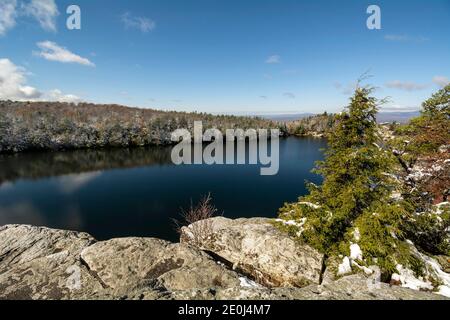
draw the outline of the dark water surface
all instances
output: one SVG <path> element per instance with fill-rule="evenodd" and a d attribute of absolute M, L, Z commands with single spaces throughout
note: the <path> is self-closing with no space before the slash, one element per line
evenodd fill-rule
<path fill-rule="evenodd" d="M 320 183 L 320 178 L 310 172 L 316 160 L 322 159 L 321 149 L 326 147 L 326 141 L 320 139 L 292 137 L 280 140 L 280 170 L 277 176 L 260 176 L 260 165 L 192 165 L 174 166 L 170 160 L 171 147 L 153 147 L 132 149 L 90 150 L 63 152 L 31 153 L 16 155 L 0 156 L 0 224 L 28 224 L 88 232 L 100 240 L 116 237 L 133 236 L 156 237 L 174 241 L 178 240 L 171 218 L 179 218 L 180 207 L 187 208 L 192 200 L 196 202 L 204 195 L 210 192 L 218 209 L 227 217 L 276 217 L 278 208 L 285 202 L 296 200 L 298 196 L 305 194 L 305 179 L 316 183 Z"/>

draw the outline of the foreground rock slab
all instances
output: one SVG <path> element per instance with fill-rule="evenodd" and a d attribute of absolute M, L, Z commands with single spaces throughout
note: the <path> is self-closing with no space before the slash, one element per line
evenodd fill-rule
<path fill-rule="evenodd" d="M 89 234 L 18 225 L 0 227 L 0 299 L 92 299 L 106 294 L 103 286 L 81 263 L 79 257 L 82 250 L 96 241 Z"/>
<path fill-rule="evenodd" d="M 363 275 L 351 275 L 325 285 L 312 285 L 302 288 L 224 288 L 213 288 L 206 290 L 188 290 L 168 292 L 164 292 L 146 291 L 136 292 L 127 298 L 131 299 L 153 300 L 157 299 L 166 300 L 170 299 L 175 300 L 449 300 L 448 298 L 428 292 L 423 292 L 382 283 L 375 286 L 368 286 L 368 279 Z"/>
<path fill-rule="evenodd" d="M 306 245 L 302 245 L 277 229 L 269 219 L 258 218 L 233 220 L 222 217 L 216 217 L 210 219 L 197 222 L 187 227 L 182 228 L 181 242 L 194 245 L 201 249 L 211 253 L 232 264 L 233 268 L 249 276 L 262 285 L 270 287 L 281 287 L 285 286 L 302 287 L 311 284 L 319 284 L 324 256 L 316 250 Z"/>
<path fill-rule="evenodd" d="M 139 288 L 157 292 L 170 290 L 199 289 L 213 287 L 231 287 L 240 285 L 239 275 L 218 264 L 204 252 L 184 244 L 173 244 L 159 239 L 129 238 L 97 242 L 90 234 L 19 225 L 0 226 L 0 299 L 115 299 L 124 297 Z"/>
<path fill-rule="evenodd" d="M 90 234 L 19 225 L 0 226 L 0 299 L 50 299 L 54 300 L 65 299 L 87 300 L 85 299 L 176 300 L 194 299 L 199 300 L 238 300 L 242 299 L 263 300 L 283 299 L 299 300 L 336 299 L 349 300 L 372 299 L 445 299 L 445 297 L 428 292 L 422 292 L 381 283 L 373 286 L 368 278 L 362 275 L 353 275 L 322 285 L 313 284 L 302 288 L 269 288 L 257 285 L 248 280 L 244 281 L 242 276 L 220 264 L 203 251 L 186 244 L 175 244 L 152 238 L 127 238 L 98 242 Z M 286 255 L 293 253 L 287 250 Z"/>
<path fill-rule="evenodd" d="M 98 277 L 107 287 L 114 289 L 118 293 L 126 294 L 133 287 L 149 284 L 154 287 L 165 290 L 183 290 L 196 288 L 223 287 L 240 287 L 240 282 L 238 274 L 225 268 L 217 263 L 205 253 L 188 245 L 182 244 L 174 244 L 163 240 L 151 238 L 122 238 L 99 242 L 84 249 L 81 253 L 81 259 Z"/>

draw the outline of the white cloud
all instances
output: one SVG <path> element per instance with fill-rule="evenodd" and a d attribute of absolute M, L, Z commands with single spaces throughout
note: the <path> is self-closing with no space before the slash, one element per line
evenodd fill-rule
<path fill-rule="evenodd" d="M 433 82 L 437 85 L 443 88 L 444 87 L 449 84 L 450 84 L 450 80 L 447 77 L 443 76 L 436 76 L 433 78 Z"/>
<path fill-rule="evenodd" d="M 13 28 L 16 24 L 17 19 L 21 17 L 30 17 L 36 20 L 44 30 L 55 32 L 57 30 L 56 25 L 56 19 L 59 14 L 55 0 L 33 0 L 29 1 L 19 0 L 0 0 L 0 36 L 6 34 L 8 30 Z"/>
<path fill-rule="evenodd" d="M 23 100 L 32 100 L 40 98 L 43 94 L 36 89 L 36 88 L 26 85 L 27 79 L 27 74 L 25 69 L 21 67 L 17 66 L 8 59 L 0 59 L 0 99 Z"/>
<path fill-rule="evenodd" d="M 48 100 L 53 101 L 63 102 L 72 103 L 77 103 L 81 101 L 81 98 L 75 95 L 71 94 L 64 94 L 58 89 L 53 89 L 55 90 L 51 90 L 48 95 Z"/>
<path fill-rule="evenodd" d="M 15 26 L 16 22 L 17 10 L 16 12 L 17 2 L 16 0 L 1 0 L 0 5 L 0 36 L 4 35 L 7 31 Z"/>
<path fill-rule="evenodd" d="M 24 68 L 16 65 L 8 59 L 0 59 L 0 99 L 6 100 L 25 101 L 53 101 L 77 103 L 81 101 L 80 97 L 70 94 L 63 94 L 60 90 L 56 89 L 52 90 L 48 93 L 44 93 L 31 86 L 27 85 L 27 77 L 29 74 Z"/>
<path fill-rule="evenodd" d="M 137 29 L 141 31 L 142 32 L 146 33 L 155 29 L 156 25 L 154 21 L 150 19 L 145 17 L 141 17 L 133 16 L 128 12 L 124 13 L 121 17 L 122 22 L 127 29 Z"/>
<path fill-rule="evenodd" d="M 403 90 L 411 92 L 412 91 L 417 91 L 422 90 L 428 87 L 428 84 L 420 84 L 412 82 L 407 82 L 396 80 L 386 83 L 386 87 L 396 89 Z"/>
<path fill-rule="evenodd" d="M 40 52 L 35 52 L 36 55 L 41 57 L 47 60 L 60 62 L 65 63 L 75 63 L 87 66 L 95 67 L 95 64 L 89 60 L 73 53 L 64 47 L 62 47 L 55 43 L 50 41 L 38 42 L 37 45 L 41 50 Z"/>
<path fill-rule="evenodd" d="M 22 6 L 23 8 L 24 14 L 35 18 L 43 29 L 49 31 L 57 31 L 56 24 L 56 19 L 59 14 L 57 6 L 54 0 L 31 0 L 31 2 Z"/>
<path fill-rule="evenodd" d="M 273 56 L 269 56 L 266 60 L 265 63 L 270 64 L 277 64 L 281 63 L 281 57 L 278 55 L 271 55 Z"/>

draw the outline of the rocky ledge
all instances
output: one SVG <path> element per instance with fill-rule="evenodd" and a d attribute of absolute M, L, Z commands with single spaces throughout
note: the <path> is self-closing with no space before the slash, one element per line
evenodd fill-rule
<path fill-rule="evenodd" d="M 312 248 L 297 243 L 276 229 L 268 219 L 244 219 L 232 220 L 220 217 L 200 222 L 183 229 L 180 244 L 152 238 L 124 238 L 98 242 L 90 234 L 21 225 L 9 225 L 0 227 L 0 299 L 200 299 L 406 299 L 445 299 L 441 296 L 430 292 L 422 292 L 375 282 L 363 275 L 357 274 L 321 284 L 323 271 L 323 256 Z"/>

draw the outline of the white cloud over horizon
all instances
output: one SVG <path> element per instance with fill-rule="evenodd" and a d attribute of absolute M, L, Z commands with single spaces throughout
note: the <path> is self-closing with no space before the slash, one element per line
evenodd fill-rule
<path fill-rule="evenodd" d="M 34 52 L 34 54 L 45 59 L 50 61 L 54 61 L 64 63 L 73 63 L 80 64 L 86 66 L 95 67 L 95 64 L 88 59 L 80 56 L 71 52 L 67 48 L 60 46 L 54 42 L 48 41 L 38 42 L 37 45 L 41 50 L 40 52 Z"/>
<path fill-rule="evenodd" d="M 127 12 L 121 16 L 121 20 L 126 29 L 137 29 L 144 33 L 147 33 L 155 29 L 156 25 L 155 21 L 151 19 L 146 17 L 142 17 L 134 16 L 131 13 Z"/>
<path fill-rule="evenodd" d="M 79 97 L 75 95 L 71 94 L 64 94 L 61 90 L 57 89 L 54 89 L 50 91 L 48 95 L 48 100 L 53 101 L 63 102 L 72 103 L 77 103 L 82 101 L 83 100 Z"/>
<path fill-rule="evenodd" d="M 21 67 L 17 66 L 8 59 L 0 59 L 0 99 L 23 100 L 31 100 L 40 98 L 42 94 L 39 90 L 26 84 L 27 80 L 27 73 L 25 69 Z"/>
<path fill-rule="evenodd" d="M 59 89 L 54 89 L 46 93 L 43 92 L 34 87 L 30 86 L 27 84 L 29 72 L 27 72 L 25 68 L 15 65 L 11 60 L 4 58 L 0 60 L 0 99 L 4 100 L 25 101 L 51 101 L 79 103 L 82 99 L 75 95 L 62 93 Z"/>

